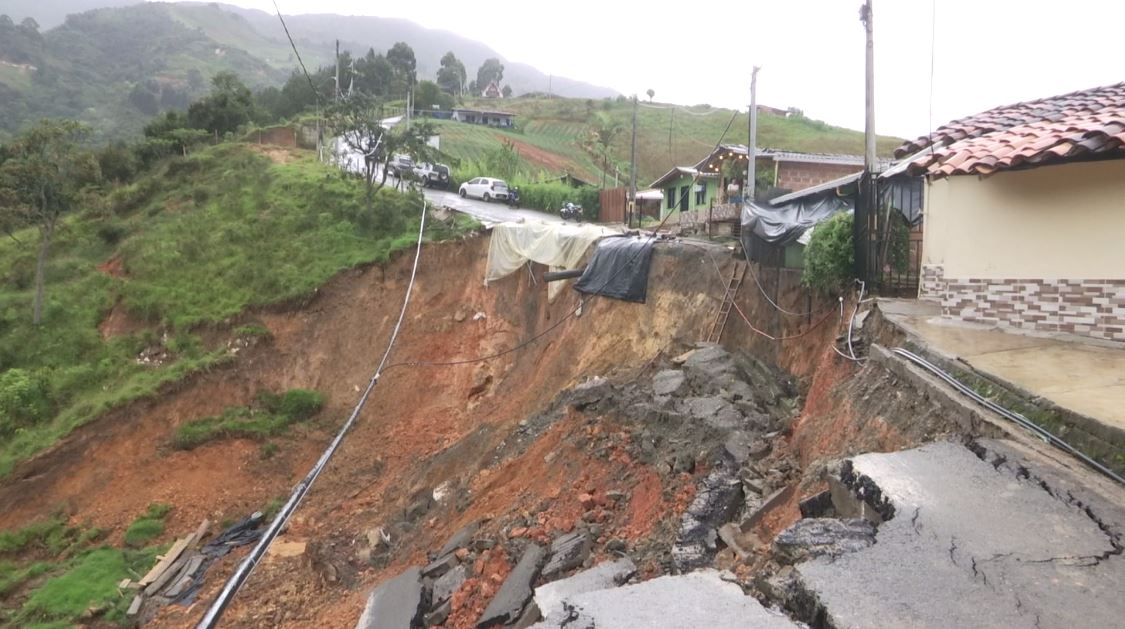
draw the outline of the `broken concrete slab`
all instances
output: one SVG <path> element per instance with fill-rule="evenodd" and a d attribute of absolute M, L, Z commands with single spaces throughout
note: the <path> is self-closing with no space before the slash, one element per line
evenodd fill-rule
<path fill-rule="evenodd" d="M 468 546 L 479 527 L 479 523 L 473 522 L 459 530 L 450 537 L 438 553 L 439 557 L 446 555 L 455 551 L 460 548 L 463 548 Z"/>
<path fill-rule="evenodd" d="M 733 430 L 742 426 L 745 418 L 731 403 L 719 397 L 710 396 L 708 397 L 692 397 L 684 398 L 680 404 L 681 411 L 693 418 L 701 421 L 718 430 Z"/>
<path fill-rule="evenodd" d="M 798 521 L 777 535 L 774 540 L 772 549 L 774 557 L 780 562 L 793 563 L 817 556 L 838 556 L 845 553 L 858 551 L 875 543 L 876 528 L 870 521 L 860 518 L 843 519 L 827 518 L 807 518 Z"/>
<path fill-rule="evenodd" d="M 458 590 L 467 578 L 467 568 L 463 565 L 458 565 L 434 581 L 432 589 L 431 599 L 431 605 L 435 606 L 451 598 L 452 594 Z"/>
<path fill-rule="evenodd" d="M 571 533 L 562 535 L 553 540 L 550 549 L 550 556 L 541 573 L 544 578 L 550 578 L 577 567 L 583 563 L 590 554 L 591 541 L 588 535 L 580 531 L 576 531 Z"/>
<path fill-rule="evenodd" d="M 731 375 L 737 372 L 737 368 L 732 357 L 728 351 L 719 346 L 711 346 L 698 349 L 691 353 L 683 363 L 683 369 L 694 377 L 701 377 L 708 380 L 714 379 L 724 375 Z"/>
<path fill-rule="evenodd" d="M 410 629 L 416 625 L 419 619 L 423 588 L 421 569 L 415 566 L 407 569 L 402 573 L 377 587 L 369 596 L 364 611 L 356 625 L 356 629 Z"/>
<path fill-rule="evenodd" d="M 520 618 L 523 608 L 532 596 L 532 585 L 538 576 L 546 551 L 538 544 L 529 544 L 516 565 L 509 574 L 477 623 L 478 628 L 483 628 L 510 623 Z"/>
<path fill-rule="evenodd" d="M 434 578 L 438 578 L 460 563 L 454 552 L 450 552 L 439 557 L 423 568 L 421 572 L 423 576 Z"/>
<path fill-rule="evenodd" d="M 672 550 L 673 563 L 677 571 L 685 572 L 708 564 L 717 549 L 717 528 L 732 518 L 738 509 L 743 497 L 741 481 L 726 467 L 720 466 L 711 471 L 700 483 L 694 498 L 682 516 L 680 531 Z"/>
<path fill-rule="evenodd" d="M 754 598 L 744 594 L 739 586 L 722 580 L 717 571 L 709 570 L 676 576 L 665 576 L 641 583 L 612 589 L 589 592 L 569 597 L 563 603 L 568 612 L 565 628 L 630 629 L 641 627 L 653 629 L 682 629 L 700 627 L 719 629 L 794 629 L 799 626 L 782 613 L 765 608 Z M 565 625 L 548 620 L 534 626 L 538 629 L 559 629 Z"/>
<path fill-rule="evenodd" d="M 636 565 L 627 556 L 613 561 L 604 562 L 588 570 L 582 571 L 568 578 L 548 583 L 535 589 L 534 599 L 543 617 L 549 620 L 563 613 L 563 600 L 583 593 L 618 587 L 636 572 Z"/>
<path fill-rule="evenodd" d="M 423 625 L 427 627 L 438 626 L 442 625 L 448 618 L 452 611 L 452 600 L 446 600 L 431 611 L 424 615 L 423 620 Z"/>
<path fill-rule="evenodd" d="M 661 397 L 675 395 L 681 392 L 685 387 L 686 377 L 683 371 L 679 370 L 664 370 L 655 374 L 652 379 L 653 389 L 654 395 Z"/>
<path fill-rule="evenodd" d="M 894 517 L 879 525 L 875 545 L 832 558 L 821 557 L 796 565 L 798 594 L 791 603 L 807 618 L 820 614 L 829 627 L 866 627 L 1035 626 L 1040 627 L 1119 626 L 1122 614 L 1120 593 L 1125 590 L 1125 565 L 1120 544 L 1092 508 L 1051 492 L 1048 484 L 1020 473 L 1021 465 L 994 467 L 957 443 L 934 443 L 912 450 L 887 454 L 868 454 L 851 458 L 852 474 L 869 480 L 865 493 L 875 487 L 894 509 Z"/>

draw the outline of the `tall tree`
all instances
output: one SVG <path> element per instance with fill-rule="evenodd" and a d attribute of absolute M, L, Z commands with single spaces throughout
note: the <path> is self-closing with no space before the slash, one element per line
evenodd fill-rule
<path fill-rule="evenodd" d="M 450 94 L 459 95 L 466 86 L 467 74 L 464 64 L 450 51 L 443 56 L 440 61 L 440 67 L 436 76 L 436 81 L 439 87 L 444 91 Z"/>
<path fill-rule="evenodd" d="M 655 93 L 655 91 L 651 88 L 650 88 L 646 90 L 646 93 L 649 99 L 650 103 L 651 103 L 654 97 Z"/>
<path fill-rule="evenodd" d="M 431 81 L 419 81 L 415 91 L 414 103 L 416 110 L 428 110 L 436 108 L 449 110 L 453 105 L 453 97 L 441 90 L 437 84 Z"/>
<path fill-rule="evenodd" d="M 7 157 L 0 166 L 0 224 L 37 227 L 39 232 L 39 248 L 36 266 L 33 308 L 33 324 L 41 324 L 44 297 L 45 269 L 53 236 L 61 218 L 75 207 L 79 192 L 84 185 L 96 181 L 100 176 L 98 162 L 93 154 L 80 148 L 79 143 L 88 133 L 87 128 L 75 121 L 58 121 L 42 120 L 19 137 L 6 149 Z"/>
<path fill-rule="evenodd" d="M 491 82 L 496 81 L 498 85 L 503 77 L 504 67 L 500 62 L 498 58 L 489 58 L 484 61 L 477 72 L 476 85 L 478 89 L 482 90 L 486 89 Z"/>
<path fill-rule="evenodd" d="M 394 70 L 395 88 L 395 95 L 405 95 L 407 91 L 413 87 L 416 80 L 416 60 L 414 51 L 409 45 L 403 42 L 396 42 L 387 53 L 386 58 Z"/>
<path fill-rule="evenodd" d="M 355 89 L 369 95 L 380 97 L 387 97 L 390 92 L 395 72 L 394 68 L 382 53 L 376 53 L 372 48 L 365 55 L 354 62 L 356 80 Z"/>
<path fill-rule="evenodd" d="M 369 209 L 372 207 L 380 158 L 385 152 L 385 135 L 387 130 L 381 124 L 384 114 L 383 105 L 375 96 L 361 92 L 356 92 L 332 105 L 328 111 L 329 126 L 351 152 L 355 156 L 362 161 L 362 170 L 366 191 L 365 199 Z"/>
<path fill-rule="evenodd" d="M 255 104 L 251 90 L 232 72 L 220 72 L 212 78 L 212 89 L 209 95 L 193 103 L 188 110 L 188 118 L 193 128 L 204 129 L 217 134 L 232 132 L 255 117 Z"/>
<path fill-rule="evenodd" d="M 604 112 L 598 112 L 595 119 L 595 123 L 591 132 L 592 138 L 603 158 L 603 169 L 602 188 L 605 189 L 608 166 L 608 154 L 613 142 L 623 129 L 622 125 Z"/>

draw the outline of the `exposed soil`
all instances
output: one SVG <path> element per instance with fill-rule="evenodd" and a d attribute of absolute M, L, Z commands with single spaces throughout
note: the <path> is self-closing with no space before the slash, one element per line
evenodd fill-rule
<path fill-rule="evenodd" d="M 550 172 L 580 173 L 583 169 L 571 161 L 564 158 L 558 154 L 540 148 L 517 139 L 504 138 L 511 143 L 522 158 Z"/>

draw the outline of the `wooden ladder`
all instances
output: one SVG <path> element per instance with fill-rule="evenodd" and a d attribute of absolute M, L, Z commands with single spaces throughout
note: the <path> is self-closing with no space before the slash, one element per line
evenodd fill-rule
<path fill-rule="evenodd" d="M 734 305 L 734 300 L 743 282 L 747 270 L 745 261 L 735 261 L 728 282 L 723 300 L 716 314 L 706 338 L 708 343 L 719 343 L 725 328 L 728 319 Z"/>

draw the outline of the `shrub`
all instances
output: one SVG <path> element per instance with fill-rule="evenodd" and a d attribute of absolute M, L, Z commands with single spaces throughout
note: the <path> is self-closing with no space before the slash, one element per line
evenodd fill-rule
<path fill-rule="evenodd" d="M 49 416 L 51 409 L 50 397 L 45 379 L 38 374 L 24 369 L 14 368 L 0 373 L 0 436 L 13 433 L 18 428 L 39 422 Z"/>
<path fill-rule="evenodd" d="M 324 395 L 317 391 L 301 389 L 293 389 L 286 392 L 279 400 L 276 412 L 281 415 L 293 421 L 301 421 L 309 418 L 316 414 L 323 407 L 325 399 Z"/>
<path fill-rule="evenodd" d="M 125 544 L 134 547 L 141 547 L 147 542 L 160 536 L 164 531 L 164 519 L 171 509 L 170 505 L 159 503 L 151 503 L 144 515 L 136 519 L 127 529 L 124 538 Z"/>
<path fill-rule="evenodd" d="M 258 408 L 238 407 L 228 407 L 220 416 L 213 416 L 187 422 L 178 427 L 173 438 L 173 446 L 179 449 L 190 450 L 210 441 L 227 437 L 255 439 L 260 440 L 286 432 L 291 424 L 312 418 L 324 405 L 324 395 L 313 390 L 295 389 L 280 395 L 267 391 L 260 391 L 257 397 Z"/>
<path fill-rule="evenodd" d="M 120 223 L 111 221 L 103 224 L 97 230 L 98 237 L 107 245 L 117 245 L 124 237 L 128 233 L 128 229 Z"/>
<path fill-rule="evenodd" d="M 826 293 L 837 291 L 845 286 L 854 276 L 854 264 L 853 215 L 846 213 L 840 213 L 817 225 L 805 250 L 805 265 L 802 275 L 802 283 L 809 288 Z"/>

